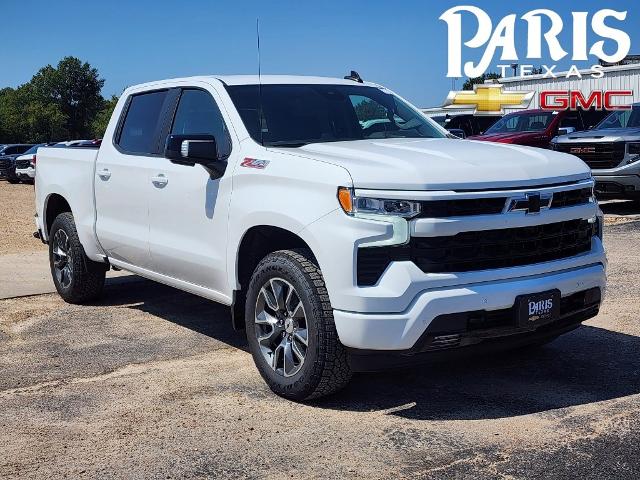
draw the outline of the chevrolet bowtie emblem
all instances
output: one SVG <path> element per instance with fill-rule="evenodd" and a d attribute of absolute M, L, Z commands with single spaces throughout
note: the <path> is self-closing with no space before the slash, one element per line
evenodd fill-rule
<path fill-rule="evenodd" d="M 443 104 L 443 108 L 450 109 L 463 109 L 475 107 L 474 114 L 481 115 L 501 115 L 505 113 L 503 108 L 514 108 L 523 109 L 528 107 L 534 95 L 534 92 L 518 91 L 503 91 L 503 85 L 489 84 L 479 84 L 474 86 L 474 91 L 451 91 Z"/>

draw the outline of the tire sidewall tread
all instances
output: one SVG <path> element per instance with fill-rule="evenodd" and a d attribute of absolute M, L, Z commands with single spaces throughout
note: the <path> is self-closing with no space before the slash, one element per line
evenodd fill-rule
<path fill-rule="evenodd" d="M 49 240 L 49 259 L 52 278 L 57 291 L 66 302 L 77 304 L 89 302 L 99 297 L 103 289 L 107 267 L 103 264 L 91 261 L 86 255 L 79 238 L 72 213 L 65 212 L 58 215 L 51 226 Z M 71 284 L 66 289 L 57 282 L 54 269 L 53 246 L 55 233 L 62 229 L 68 237 L 72 260 L 73 276 Z"/>
<path fill-rule="evenodd" d="M 311 252 L 307 249 L 276 251 L 266 256 L 257 266 L 248 287 L 245 314 L 246 333 L 252 355 L 262 377 L 275 393 L 286 398 L 298 401 L 309 400 L 328 395 L 342 388 L 349 381 L 351 374 L 344 347 L 340 344 L 333 319 L 333 311 L 322 274 Z M 267 365 L 260 351 L 255 334 L 255 302 L 260 289 L 268 279 L 278 276 L 289 281 L 295 288 L 302 300 L 307 318 L 307 328 L 309 332 L 309 346 L 302 369 L 292 377 L 288 378 L 279 375 Z"/>

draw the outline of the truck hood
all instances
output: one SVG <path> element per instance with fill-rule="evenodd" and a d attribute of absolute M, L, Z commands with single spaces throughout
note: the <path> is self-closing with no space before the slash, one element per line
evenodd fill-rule
<path fill-rule="evenodd" d="M 546 150 L 504 144 L 440 138 L 436 139 L 384 139 L 310 144 L 296 149 L 297 153 L 306 157 L 342 166 L 348 170 L 356 188 L 400 190 L 468 190 L 535 186 L 580 180 L 591 177 L 590 170 L 581 160 L 574 156 Z"/>
<path fill-rule="evenodd" d="M 612 129 L 592 130 L 577 132 L 571 134 L 558 137 L 557 142 L 586 141 L 636 141 L 640 140 L 640 128 L 619 128 L 617 129 Z"/>

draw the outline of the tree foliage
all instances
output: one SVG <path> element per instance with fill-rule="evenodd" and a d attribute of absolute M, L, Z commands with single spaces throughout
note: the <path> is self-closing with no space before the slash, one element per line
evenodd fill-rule
<path fill-rule="evenodd" d="M 100 77 L 98 71 L 89 64 L 74 57 L 65 57 L 55 67 L 48 65 L 39 70 L 30 81 L 16 88 L 7 88 L 0 90 L 0 143 L 36 143 L 72 139 L 93 138 L 98 131 L 101 135 L 105 129 L 104 117 L 108 110 L 109 116 L 118 98 L 106 100 L 100 94 L 105 81 Z"/>
<path fill-rule="evenodd" d="M 109 122 L 112 114 L 115 108 L 118 101 L 118 97 L 114 95 L 110 99 L 103 102 L 102 108 L 97 114 L 94 118 L 92 122 L 91 127 L 92 136 L 96 138 L 101 138 L 103 137 Z"/>
<path fill-rule="evenodd" d="M 492 80 L 501 78 L 501 75 L 495 72 L 490 72 L 488 73 L 483 73 L 481 76 L 473 78 L 469 78 L 464 82 L 463 86 L 463 90 L 473 90 L 474 85 L 479 84 L 483 84 L 488 80 Z"/>
<path fill-rule="evenodd" d="M 386 110 L 383 106 L 371 99 L 365 99 L 354 106 L 354 108 L 357 116 L 360 121 L 374 120 L 375 119 L 386 118 Z"/>

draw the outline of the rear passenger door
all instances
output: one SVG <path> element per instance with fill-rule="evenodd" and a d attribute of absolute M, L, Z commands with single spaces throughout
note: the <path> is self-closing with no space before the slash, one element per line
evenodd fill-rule
<path fill-rule="evenodd" d="M 210 172 L 201 165 L 176 164 L 165 158 L 159 158 L 153 165 L 151 175 L 158 180 L 151 189 L 149 206 L 150 224 L 150 251 L 153 270 L 168 277 L 219 292 L 224 292 L 228 289 L 226 271 L 226 255 L 228 208 L 231 192 L 230 169 L 220 178 L 211 178 Z M 215 137 L 219 155 L 229 160 L 232 155 L 238 155 L 237 147 L 233 153 L 231 138 L 217 100 L 217 93 L 209 88 L 186 87 L 180 90 L 175 109 L 175 114 L 169 117 L 170 122 L 165 134 L 207 134 Z"/>
<path fill-rule="evenodd" d="M 172 90 L 164 89 L 130 96 L 122 114 L 112 142 L 104 141 L 96 161 L 95 182 L 96 210 L 97 210 L 96 231 L 99 242 L 110 258 L 135 266 L 146 269 L 150 267 L 149 242 L 149 194 L 151 190 L 151 173 L 161 157 L 160 132 L 162 128 L 162 120 L 171 101 Z"/>

